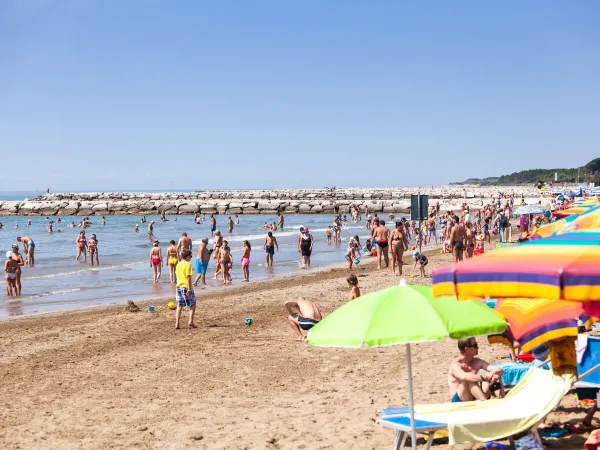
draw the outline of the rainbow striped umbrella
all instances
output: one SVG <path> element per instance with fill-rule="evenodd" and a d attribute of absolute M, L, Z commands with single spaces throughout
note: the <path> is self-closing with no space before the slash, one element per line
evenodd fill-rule
<path fill-rule="evenodd" d="M 596 205 L 592 208 L 589 208 L 582 213 L 576 215 L 572 215 L 543 226 L 538 229 L 537 232 L 529 238 L 533 240 L 564 233 L 574 231 L 592 228 L 596 228 L 600 227 L 600 205 Z"/>
<path fill-rule="evenodd" d="M 577 319 L 582 313 L 582 303 L 573 301 L 538 299 L 499 299 L 496 304 L 495 309 L 505 318 L 514 337 L 520 344 L 522 351 L 528 352 L 538 345 L 553 340 L 569 336 L 576 337 L 578 333 L 577 324 Z"/>
<path fill-rule="evenodd" d="M 590 301 L 600 300 L 600 229 L 594 228 L 589 230 L 573 232 L 532 241 L 484 254 L 473 259 L 437 269 L 432 272 L 433 295 L 437 296 L 444 295 L 455 295 L 461 299 L 484 298 L 539 298 Z"/>

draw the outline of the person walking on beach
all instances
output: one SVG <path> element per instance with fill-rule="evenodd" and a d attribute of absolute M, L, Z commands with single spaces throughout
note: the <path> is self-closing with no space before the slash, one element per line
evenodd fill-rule
<path fill-rule="evenodd" d="M 192 249 L 192 241 L 188 236 L 186 232 L 183 232 L 180 239 L 179 240 L 177 245 L 177 249 L 179 256 L 185 250 L 189 250 L 191 253 Z"/>
<path fill-rule="evenodd" d="M 77 253 L 76 260 L 79 261 L 80 256 L 84 256 L 84 262 L 88 261 L 87 260 L 87 241 L 85 233 L 85 230 L 81 230 L 79 233 L 78 237 L 76 239 L 76 245 Z"/>
<path fill-rule="evenodd" d="M 149 222 L 148 227 L 148 237 L 149 241 L 153 241 L 154 239 L 153 230 L 153 226 L 155 222 L 153 220 Z"/>
<path fill-rule="evenodd" d="M 243 278 L 242 282 L 249 282 L 249 273 L 250 261 L 251 245 L 248 240 L 243 240 L 243 250 L 244 252 L 241 258 L 241 266 Z"/>
<path fill-rule="evenodd" d="M 313 302 L 300 297 L 297 301 L 288 301 L 284 304 L 288 314 L 288 323 L 297 336 L 297 340 L 301 341 L 306 338 L 302 331 L 308 332 L 312 327 L 322 320 L 322 316 L 317 306 Z"/>
<path fill-rule="evenodd" d="M 206 274 L 208 266 L 210 259 L 210 252 L 208 249 L 208 238 L 203 238 L 197 250 L 196 269 L 197 275 L 193 283 L 194 287 L 198 285 L 198 281 L 201 280 L 203 286 L 207 286 L 206 279 Z"/>
<path fill-rule="evenodd" d="M 475 235 L 472 229 L 472 224 L 469 220 L 465 224 L 465 254 L 467 259 L 472 258 L 474 254 L 475 246 Z"/>
<path fill-rule="evenodd" d="M 6 254 L 6 259 L 4 264 L 4 268 L 6 287 L 6 292 L 7 296 L 14 296 L 18 295 L 16 280 L 18 267 L 18 263 L 13 257 L 13 252 L 9 250 Z"/>
<path fill-rule="evenodd" d="M 190 262 L 192 256 L 192 252 L 188 250 L 184 250 L 181 254 L 181 259 L 176 268 L 176 277 L 177 281 L 176 288 L 176 305 L 177 303 L 175 329 L 180 330 L 180 321 L 182 308 L 188 306 L 190 311 L 189 313 L 188 326 L 191 328 L 197 328 L 194 322 L 194 319 L 196 307 L 196 299 L 192 284 L 192 276 L 193 272 Z"/>
<path fill-rule="evenodd" d="M 34 254 L 35 252 L 35 244 L 32 239 L 28 236 L 23 236 L 21 237 L 17 237 L 17 241 L 22 243 L 24 253 L 26 257 L 25 259 L 25 263 L 30 266 L 34 266 L 35 260 Z"/>
<path fill-rule="evenodd" d="M 211 214 L 210 217 L 210 222 L 211 236 L 214 236 L 216 229 L 216 220 L 213 214 Z"/>
<path fill-rule="evenodd" d="M 398 266 L 399 274 L 397 275 L 402 276 L 403 255 L 404 251 L 408 248 L 408 240 L 404 230 L 404 224 L 400 221 L 396 221 L 396 229 L 392 232 L 390 237 L 391 239 L 392 267 L 392 274 L 395 275 L 395 269 L 396 265 Z"/>
<path fill-rule="evenodd" d="M 277 226 L 280 227 L 280 230 L 283 231 L 284 225 L 284 217 L 282 213 L 280 211 L 278 214 L 278 221 Z"/>
<path fill-rule="evenodd" d="M 433 213 L 432 212 L 427 220 L 427 230 L 428 234 L 427 239 L 430 244 L 434 239 L 437 246 L 438 242 L 436 232 L 436 227 L 435 214 Z"/>
<path fill-rule="evenodd" d="M 179 261 L 179 257 L 180 253 L 178 249 L 174 240 L 171 240 L 169 246 L 167 250 L 167 265 L 169 273 L 170 281 L 171 284 L 176 284 L 176 267 Z"/>
<path fill-rule="evenodd" d="M 273 267 L 273 257 L 275 254 L 275 250 L 279 251 L 279 245 L 277 242 L 277 238 L 274 236 L 272 231 L 268 231 L 263 248 L 265 249 L 266 257 L 266 267 Z"/>
<path fill-rule="evenodd" d="M 21 284 L 22 268 L 24 265 L 24 260 L 22 254 L 19 253 L 19 249 L 18 245 L 14 244 L 11 247 L 13 255 L 13 259 L 17 261 L 18 265 L 18 268 L 16 272 L 16 286 L 17 296 L 21 296 Z"/>
<path fill-rule="evenodd" d="M 299 239 L 299 243 L 298 250 L 301 254 L 302 262 L 302 268 L 310 268 L 310 257 L 312 252 L 313 246 L 314 241 L 312 236 L 309 232 L 309 228 L 304 228 L 301 235 Z"/>
<path fill-rule="evenodd" d="M 453 258 L 453 262 L 463 261 L 464 241 L 466 236 L 466 232 L 464 226 L 460 222 L 458 216 L 454 216 L 452 220 L 454 224 L 450 233 L 449 239 L 452 250 Z"/>
<path fill-rule="evenodd" d="M 381 269 L 381 257 L 383 253 L 386 268 L 389 267 L 389 257 L 388 253 L 389 251 L 388 244 L 390 232 L 388 228 L 385 225 L 385 220 L 379 220 L 379 225 L 373 228 L 374 232 L 373 235 L 377 243 L 377 250 L 378 264 L 377 269 Z"/>
<path fill-rule="evenodd" d="M 154 284 L 158 283 L 161 275 L 161 269 L 164 264 L 163 261 L 162 254 L 161 250 L 159 246 L 159 241 L 155 240 L 152 248 L 150 254 L 150 266 L 153 270 L 154 276 Z"/>
<path fill-rule="evenodd" d="M 94 265 L 94 258 L 96 261 L 96 263 L 99 267 L 98 248 L 98 242 L 95 234 L 92 234 L 92 235 L 88 242 L 87 241 L 87 246 L 90 254 L 91 264 L 93 267 Z"/>

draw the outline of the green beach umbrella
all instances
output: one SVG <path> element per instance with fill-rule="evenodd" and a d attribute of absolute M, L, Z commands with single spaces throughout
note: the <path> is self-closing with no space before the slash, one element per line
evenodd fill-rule
<path fill-rule="evenodd" d="M 416 433 L 414 423 L 414 408 L 410 343 L 437 341 L 449 337 L 456 339 L 480 335 L 495 334 L 503 332 L 507 324 L 496 311 L 476 301 L 458 301 L 452 297 L 433 297 L 431 287 L 400 285 L 367 294 L 347 303 L 330 314 L 310 330 L 307 340 L 311 345 L 321 346 L 358 348 L 364 346 L 373 347 L 406 344 L 412 448 L 416 450 Z"/>

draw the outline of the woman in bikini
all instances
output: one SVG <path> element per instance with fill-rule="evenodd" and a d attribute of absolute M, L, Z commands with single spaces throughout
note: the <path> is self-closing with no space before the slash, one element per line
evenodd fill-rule
<path fill-rule="evenodd" d="M 6 254 L 6 260 L 4 266 L 6 286 L 6 292 L 8 296 L 18 295 L 17 292 L 16 280 L 18 267 L 18 263 L 13 257 L 13 252 L 9 250 Z"/>
<path fill-rule="evenodd" d="M 402 274 L 402 267 L 403 261 L 402 259 L 404 251 L 408 248 L 408 240 L 406 236 L 402 222 L 397 222 L 395 230 L 394 229 L 390 235 L 391 239 L 391 250 L 392 262 L 391 266 L 392 272 L 395 276 L 395 269 L 397 263 L 399 271 L 399 276 L 403 275 Z"/>
<path fill-rule="evenodd" d="M 95 234 L 92 234 L 91 238 L 90 239 L 87 244 L 89 251 L 91 260 L 91 264 L 93 267 L 94 263 L 94 259 L 96 260 L 96 264 L 99 265 L 98 252 L 98 247 L 97 249 L 98 242 Z"/>
<path fill-rule="evenodd" d="M 161 275 L 161 269 L 164 264 L 163 263 L 162 253 L 159 245 L 159 241 L 154 240 L 153 247 L 151 250 L 150 255 L 150 266 L 153 270 L 154 274 L 154 284 L 158 283 Z"/>
<path fill-rule="evenodd" d="M 18 263 L 16 275 L 16 286 L 17 296 L 21 296 L 21 279 L 22 271 L 21 267 L 24 266 L 24 260 L 22 254 L 20 254 L 18 246 L 13 244 L 12 248 L 13 258 Z"/>
<path fill-rule="evenodd" d="M 87 240 L 85 234 L 85 230 L 81 230 L 76 240 L 77 254 L 76 259 L 78 262 L 81 255 L 83 255 L 85 263 L 87 260 Z"/>
<path fill-rule="evenodd" d="M 244 252 L 241 258 L 243 279 L 244 282 L 249 282 L 249 273 L 250 259 L 251 245 L 249 241 L 245 240 L 243 243 L 243 248 Z"/>
<path fill-rule="evenodd" d="M 179 260 L 178 257 L 178 253 L 175 241 L 171 239 L 170 245 L 167 251 L 167 262 L 170 278 L 170 283 L 173 284 L 177 282 L 176 275 L 176 267 Z"/>

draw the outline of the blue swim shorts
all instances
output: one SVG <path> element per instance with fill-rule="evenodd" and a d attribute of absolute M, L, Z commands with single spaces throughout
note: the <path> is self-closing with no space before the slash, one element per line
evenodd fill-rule
<path fill-rule="evenodd" d="M 196 258 L 195 262 L 196 268 L 196 272 L 199 274 L 206 274 L 209 261 L 202 261 L 198 258 Z"/>

